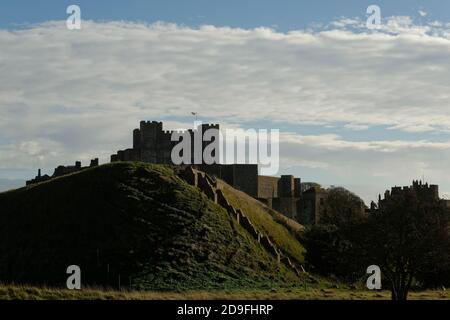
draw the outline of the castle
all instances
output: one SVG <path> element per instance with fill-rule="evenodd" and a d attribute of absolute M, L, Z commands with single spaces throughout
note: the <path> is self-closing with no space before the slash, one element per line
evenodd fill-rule
<path fill-rule="evenodd" d="M 191 152 L 191 162 L 195 168 L 223 180 L 235 188 L 244 192 L 264 203 L 269 207 L 303 224 L 315 224 L 319 219 L 319 214 L 327 196 L 327 191 L 318 187 L 313 187 L 306 190 L 302 189 L 301 179 L 290 175 L 284 175 L 280 177 L 262 176 L 258 174 L 258 164 L 207 164 L 203 162 L 194 164 L 194 152 Z M 171 141 L 172 131 L 163 130 L 163 122 L 149 121 L 141 121 L 139 128 L 133 130 L 133 148 L 121 150 L 111 156 L 111 162 L 124 161 L 139 161 L 158 164 L 172 164 L 171 154 L 173 147 L 179 142 Z M 203 124 L 194 129 L 186 130 L 192 138 L 196 134 L 202 135 L 209 129 L 220 129 L 219 124 Z M 212 144 L 220 142 L 212 138 L 212 141 L 202 141 L 202 152 Z"/>
<path fill-rule="evenodd" d="M 258 175 L 258 164 L 207 164 L 202 161 L 195 161 L 195 153 L 191 151 L 191 167 L 223 180 L 235 188 L 244 192 L 267 205 L 267 206 L 304 225 L 320 223 L 320 214 L 328 196 L 327 190 L 313 184 L 302 183 L 300 179 L 288 174 L 278 177 Z M 163 130 L 163 123 L 154 121 L 140 121 L 140 127 L 133 130 L 133 147 L 125 150 L 120 150 L 115 154 L 111 155 L 111 162 L 126 161 L 139 161 L 157 164 L 164 164 L 173 165 L 171 155 L 173 147 L 179 142 L 171 139 L 173 131 Z M 382 206 L 387 199 L 407 191 L 413 191 L 422 199 L 439 199 L 438 185 L 429 185 L 420 181 L 414 181 L 411 186 L 400 187 L 396 186 L 384 193 L 384 199 L 379 194 L 378 207 Z M 82 167 L 80 161 L 76 162 L 74 166 L 60 166 L 56 168 L 52 176 L 42 175 L 40 168 L 35 178 L 26 182 L 27 185 L 43 182 L 60 176 L 76 172 L 100 165 L 98 159 L 92 159 L 89 167 Z M 188 133 L 192 139 L 195 135 L 202 135 L 209 129 L 220 129 L 219 124 L 203 124 L 194 129 L 176 133 Z M 220 143 L 215 138 L 210 141 L 201 141 L 202 152 L 213 144 Z M 371 208 L 365 210 L 368 212 L 377 208 L 376 204 L 372 201 Z M 443 200 L 449 208 L 450 200 Z M 194 149 L 194 145 L 190 146 Z"/>
<path fill-rule="evenodd" d="M 258 164 L 207 164 L 202 161 L 195 161 L 194 143 L 192 146 L 190 163 L 194 163 L 192 167 L 223 180 L 235 188 L 244 192 L 265 204 L 269 207 L 302 224 L 316 224 L 320 219 L 320 213 L 327 197 L 327 191 L 317 186 L 306 188 L 307 184 L 302 184 L 301 179 L 290 175 L 284 175 L 280 177 L 264 176 L 258 174 Z M 178 142 L 171 139 L 173 131 L 163 130 L 163 123 L 154 121 L 141 121 L 139 128 L 133 130 L 133 147 L 124 150 L 120 150 L 115 154 L 111 155 L 111 162 L 126 161 L 140 161 L 149 163 L 173 165 L 171 154 L 174 147 Z M 82 167 L 80 161 L 76 161 L 75 166 L 57 166 L 52 176 L 42 175 L 40 168 L 36 177 L 26 182 L 27 186 L 99 165 L 98 159 L 92 159 L 89 167 Z M 219 124 L 200 124 L 198 128 L 176 133 L 188 133 L 192 139 L 197 135 L 202 136 L 209 129 L 220 129 Z M 214 150 L 220 150 L 216 145 L 220 142 L 213 137 L 210 141 L 201 141 L 201 153 L 207 148 L 216 143 Z"/>
<path fill-rule="evenodd" d="M 42 175 L 41 173 L 41 169 L 38 169 L 38 175 L 33 179 L 26 181 L 26 186 L 50 180 L 51 179 L 72 173 L 73 173 L 84 170 L 88 168 L 95 167 L 99 165 L 99 160 L 100 159 L 96 158 L 92 160 L 89 167 L 82 167 L 80 161 L 76 161 L 74 166 L 63 166 L 61 165 L 56 168 L 55 168 L 54 172 L 52 176 L 46 175 Z"/>
<path fill-rule="evenodd" d="M 383 198 L 379 195 L 378 203 L 378 207 L 382 206 L 386 201 L 392 197 L 398 196 L 405 192 L 411 192 L 415 193 L 418 198 L 425 201 L 432 200 L 440 200 L 439 193 L 439 189 L 438 185 L 434 185 L 430 184 L 417 180 L 413 180 L 412 185 L 410 186 L 399 187 L 399 186 L 392 187 L 390 191 L 386 190 Z M 446 200 L 441 199 L 449 208 L 450 206 L 450 200 Z M 375 207 L 375 203 L 372 202 L 371 207 L 373 210 Z"/>
<path fill-rule="evenodd" d="M 171 155 L 172 150 L 178 142 L 176 141 L 171 141 L 172 131 L 163 130 L 163 126 L 162 122 L 151 121 L 140 121 L 140 128 L 134 129 L 133 134 L 133 147 L 125 150 L 121 150 L 111 156 L 111 162 L 122 161 L 138 161 L 161 164 L 172 164 Z M 193 140 L 195 135 L 198 134 L 201 136 L 209 129 L 215 129 L 219 130 L 219 124 L 203 124 L 194 130 L 187 130 Z M 209 145 L 218 142 L 213 140 L 209 142 L 202 142 L 202 151 Z M 194 154 L 194 144 L 192 144 L 191 161 L 190 163 L 195 163 Z"/>

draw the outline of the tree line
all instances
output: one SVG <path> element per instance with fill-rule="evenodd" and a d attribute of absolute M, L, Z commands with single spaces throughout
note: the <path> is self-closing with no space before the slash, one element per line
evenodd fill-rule
<path fill-rule="evenodd" d="M 383 288 L 391 289 L 393 300 L 407 300 L 409 290 L 415 289 L 419 290 L 450 285 L 450 211 L 445 201 L 433 198 L 424 198 L 412 190 L 405 190 L 367 208 L 359 197 L 344 188 L 334 188 L 329 190 L 329 195 L 320 213 L 319 223 L 306 229 L 300 237 L 306 248 L 305 261 L 310 270 L 318 274 L 335 277 L 348 283 L 357 282 L 364 278 L 367 267 L 371 265 L 377 265 L 381 268 Z"/>

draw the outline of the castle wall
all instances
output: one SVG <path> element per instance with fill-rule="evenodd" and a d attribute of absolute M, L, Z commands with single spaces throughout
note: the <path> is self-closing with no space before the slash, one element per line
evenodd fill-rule
<path fill-rule="evenodd" d="M 289 218 L 297 220 L 298 212 L 299 209 L 300 211 L 300 198 L 288 197 L 284 197 L 280 198 L 273 198 L 272 200 L 272 204 L 271 208 L 281 213 L 282 213 Z"/>
<path fill-rule="evenodd" d="M 300 210 L 298 210 L 298 214 L 297 219 L 299 223 L 307 225 L 316 224 L 320 222 L 320 213 L 325 203 L 328 193 L 323 189 L 314 187 L 308 190 L 303 193 L 301 201 Z"/>
<path fill-rule="evenodd" d="M 202 165 L 196 166 L 198 169 L 207 173 L 210 175 L 215 176 L 223 180 L 235 188 L 240 190 L 254 197 L 258 196 L 257 195 L 258 185 L 258 169 L 257 165 L 249 164 L 233 164 L 229 165 L 216 164 L 212 165 Z"/>
<path fill-rule="evenodd" d="M 302 193 L 301 184 L 301 179 L 299 178 L 294 178 L 294 197 L 298 197 L 297 198 L 301 197 Z"/>
<path fill-rule="evenodd" d="M 76 172 L 81 170 L 81 164 L 78 160 L 75 164 L 75 166 L 59 166 L 54 170 L 53 177 L 56 177 L 72 173 Z"/>
<path fill-rule="evenodd" d="M 92 159 L 90 163 L 90 167 L 95 167 L 99 165 L 99 159 L 97 158 L 93 159 Z"/>
<path fill-rule="evenodd" d="M 140 129 L 135 129 L 133 132 L 133 149 L 140 149 L 141 147 L 141 133 Z"/>
<path fill-rule="evenodd" d="M 435 199 L 439 199 L 439 189 L 438 185 L 430 185 L 430 197 L 434 198 Z"/>
<path fill-rule="evenodd" d="M 232 165 L 226 165 L 215 164 L 211 165 L 196 165 L 195 167 L 202 171 L 207 173 L 210 175 L 215 176 L 223 180 L 229 184 L 232 185 L 234 184 L 234 169 Z"/>
<path fill-rule="evenodd" d="M 63 166 L 61 165 L 56 168 L 55 168 L 54 172 L 52 176 L 47 175 L 47 174 L 42 176 L 41 173 L 41 169 L 38 170 L 38 175 L 33 179 L 26 181 L 27 186 L 46 181 L 50 180 L 54 178 L 69 174 L 78 172 L 86 169 L 89 168 L 95 167 L 99 165 L 99 160 L 100 159 L 96 158 L 95 159 L 91 159 L 89 167 L 82 167 L 81 162 L 82 161 L 76 161 L 74 166 Z"/>
<path fill-rule="evenodd" d="M 280 178 L 276 177 L 266 176 L 258 176 L 258 198 L 260 198 L 269 199 L 278 197 L 278 182 Z"/>
<path fill-rule="evenodd" d="M 381 199 L 381 194 L 379 197 L 379 207 L 383 205 L 384 201 L 392 197 L 398 196 L 406 192 L 411 192 L 415 193 L 418 198 L 425 201 L 430 200 L 439 200 L 439 189 L 438 185 L 428 185 L 428 183 L 422 183 L 422 181 L 413 180 L 412 186 L 406 186 L 402 188 L 396 186 L 391 188 L 392 191 L 386 190 L 384 194 L 384 199 Z"/>
<path fill-rule="evenodd" d="M 155 163 L 159 163 L 157 155 L 158 153 L 158 138 L 162 131 L 162 122 L 154 122 L 156 121 L 151 122 L 141 121 L 140 124 L 140 136 L 141 156 L 141 160 L 145 162 Z"/>
<path fill-rule="evenodd" d="M 295 178 L 290 175 L 280 177 L 258 176 L 258 199 L 269 207 L 279 212 L 292 219 L 298 220 L 301 215 L 302 205 L 301 206 L 302 199 L 301 182 L 301 178 Z M 302 219 L 302 221 L 307 221 L 306 219 Z"/>
<path fill-rule="evenodd" d="M 207 174 L 200 172 L 198 172 L 197 175 L 198 186 L 208 197 L 208 198 L 212 200 L 216 203 L 218 202 L 217 196 L 215 188 L 212 183 L 212 181 L 207 175 Z"/>
<path fill-rule="evenodd" d="M 190 184 L 197 187 L 198 185 L 198 180 L 197 171 L 195 170 L 190 166 L 183 171 L 182 178 Z"/>
<path fill-rule="evenodd" d="M 140 149 L 127 149 L 125 150 L 124 150 L 121 157 L 122 157 L 122 160 L 120 161 L 140 161 L 141 157 Z"/>
<path fill-rule="evenodd" d="M 235 164 L 231 166 L 233 166 L 234 170 L 234 182 L 233 187 L 245 192 L 251 196 L 257 197 L 258 191 L 258 166 L 255 164 Z"/>
<path fill-rule="evenodd" d="M 133 150 L 140 150 L 140 157 L 139 161 L 161 164 L 172 164 L 171 157 L 171 153 L 173 148 L 179 141 L 171 141 L 171 138 L 173 131 L 163 131 L 163 122 L 149 121 L 140 121 L 140 128 L 133 131 Z M 201 138 L 206 130 L 211 129 L 219 129 L 219 124 L 205 124 L 194 130 L 187 130 L 191 137 L 191 155 L 190 164 L 195 164 L 196 161 L 194 153 L 195 144 L 194 140 L 195 132 Z M 212 138 L 213 141 L 202 141 L 201 144 L 202 148 L 198 155 L 202 157 L 205 147 L 213 143 L 218 145 L 218 141 Z M 123 156 L 119 150 L 117 157 L 113 156 L 111 157 L 111 161 L 123 161 Z M 217 152 L 218 155 L 218 148 L 216 148 Z"/>
<path fill-rule="evenodd" d="M 171 139 L 171 132 L 165 131 L 161 131 L 158 136 L 157 155 L 157 159 L 158 163 L 168 164 L 172 164 L 171 157 L 171 152 L 173 147 L 178 142 L 172 142 Z"/>
<path fill-rule="evenodd" d="M 273 208 L 272 205 L 272 200 L 274 199 L 270 198 L 257 198 L 257 200 L 258 200 L 267 206 L 267 207 L 272 208 Z"/>
<path fill-rule="evenodd" d="M 278 182 L 278 196 L 281 197 L 293 197 L 294 195 L 294 177 L 291 175 L 282 175 Z"/>

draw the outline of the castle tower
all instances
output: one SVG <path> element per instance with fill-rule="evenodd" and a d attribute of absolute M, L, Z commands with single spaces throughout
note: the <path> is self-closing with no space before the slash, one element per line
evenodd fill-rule
<path fill-rule="evenodd" d="M 133 149 L 140 149 L 141 147 L 141 133 L 140 129 L 134 129 L 133 134 Z"/>
<path fill-rule="evenodd" d="M 142 121 L 140 123 L 140 143 L 139 143 L 141 151 L 141 160 L 145 162 L 154 163 L 160 163 L 158 158 L 159 150 L 159 137 L 163 134 L 162 126 L 162 122 L 158 122 L 154 121 L 150 122 Z"/>
<path fill-rule="evenodd" d="M 294 178 L 294 197 L 298 197 L 297 198 L 301 197 L 302 192 L 301 187 L 301 178 Z"/>
<path fill-rule="evenodd" d="M 99 159 L 97 158 L 93 159 L 92 159 L 90 163 L 90 167 L 95 167 L 99 165 Z"/>
<path fill-rule="evenodd" d="M 159 164 L 172 164 L 171 154 L 174 147 L 179 141 L 171 141 L 172 137 L 173 131 L 163 131 L 163 122 L 151 121 L 141 121 L 138 129 L 133 130 L 133 148 L 119 151 L 114 155 L 111 156 L 111 162 L 122 161 L 140 161 Z M 208 155 L 212 155 L 214 161 L 219 164 L 219 136 L 218 131 L 220 128 L 218 124 L 201 124 L 194 130 L 191 129 L 187 131 L 191 136 L 191 152 L 192 158 L 190 163 L 194 165 L 194 136 L 198 139 L 197 143 L 199 147 L 197 159 L 201 165 L 206 163 L 202 161 L 204 153 L 206 147 L 208 147 Z M 212 132 L 212 136 L 208 137 L 211 141 L 203 141 L 203 134 L 211 129 L 216 129 Z M 217 144 L 217 146 L 211 146 L 212 143 Z"/>
<path fill-rule="evenodd" d="M 430 192 L 430 196 L 434 199 L 439 199 L 439 189 L 438 185 L 430 185 L 429 188 Z"/>
<path fill-rule="evenodd" d="M 279 197 L 287 197 L 289 198 L 294 197 L 295 189 L 294 176 L 290 175 L 282 175 L 279 181 L 279 189 L 278 191 Z"/>

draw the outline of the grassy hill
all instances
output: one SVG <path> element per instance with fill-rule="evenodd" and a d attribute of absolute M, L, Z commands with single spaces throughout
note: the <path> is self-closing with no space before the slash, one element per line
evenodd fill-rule
<path fill-rule="evenodd" d="M 294 272 L 277 263 L 276 259 L 265 250 L 221 207 L 212 202 L 196 188 L 187 184 L 170 167 L 140 163 L 114 163 L 90 169 L 32 186 L 0 194 L 0 282 L 10 282 L 64 286 L 67 276 L 66 267 L 73 264 L 81 266 L 83 285 L 97 285 L 127 288 L 151 290 L 197 290 L 243 288 L 266 288 L 298 285 L 300 280 Z M 249 207 L 245 210 L 250 210 L 259 227 L 274 235 L 278 246 L 295 255 L 298 260 L 302 260 L 302 248 L 285 225 L 263 210 L 254 210 Z M 233 201 L 240 200 L 237 192 L 233 197 Z"/>
<path fill-rule="evenodd" d="M 222 181 L 221 180 L 222 189 L 231 205 L 244 211 L 257 228 L 259 230 L 268 235 L 279 248 L 289 255 L 289 257 L 294 258 L 297 264 L 302 264 L 304 261 L 303 252 L 304 254 L 304 249 L 297 239 L 295 235 L 303 231 L 304 227 L 295 221 L 268 207 L 261 202 L 243 192 L 233 188 L 229 185 Z"/>

